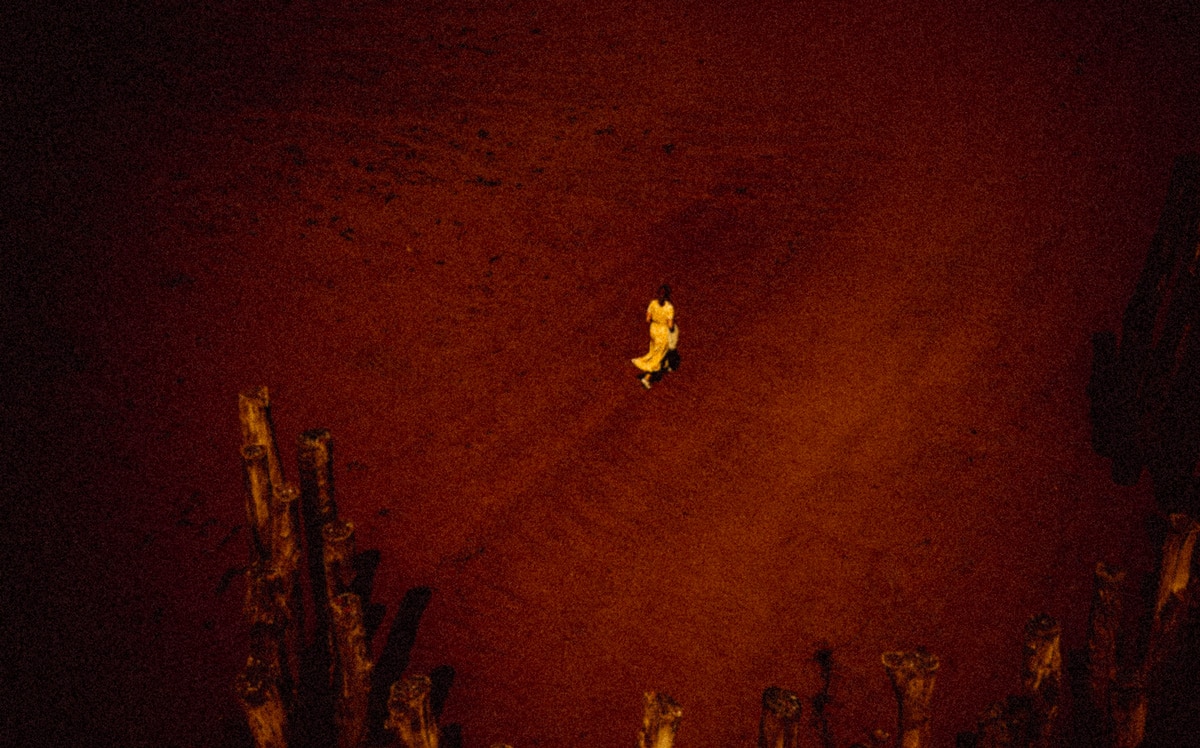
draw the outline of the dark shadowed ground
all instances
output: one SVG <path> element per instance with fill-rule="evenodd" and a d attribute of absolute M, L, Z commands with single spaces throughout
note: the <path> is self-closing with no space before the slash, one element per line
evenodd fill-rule
<path fill-rule="evenodd" d="M 318 425 L 333 431 L 341 512 L 356 522 L 360 548 L 380 551 L 373 598 L 387 606 L 377 653 L 408 591 L 429 588 L 408 667 L 454 674 L 441 721 L 460 725 L 465 748 L 632 744 L 644 689 L 666 690 L 685 707 L 679 746 L 751 745 L 763 687 L 779 684 L 812 698 L 822 687 L 817 650 L 833 653 L 827 722 L 840 747 L 895 719 L 880 652 L 921 644 L 942 657 L 933 718 L 936 746 L 949 746 L 987 704 L 1018 688 L 1021 627 L 1037 611 L 1060 619 L 1067 649 L 1082 647 L 1093 565 L 1100 559 L 1143 575 L 1154 567 L 1149 486 L 1117 488 L 1089 444 L 1086 389 L 1092 332 L 1116 328 L 1158 219 L 1173 157 L 1200 146 L 1200 15 L 1185 2 L 1103 11 L 1094 3 L 926 3 L 660 2 L 296 3 L 127 4 L 106 10 L 14 11 L 5 56 L 4 481 L 3 743 L 15 745 L 236 746 L 233 680 L 247 653 L 237 570 L 247 559 L 235 394 L 264 383 L 293 478 L 296 435 Z M 646 393 L 629 361 L 647 347 L 644 307 L 662 281 L 675 287 L 683 367 Z M 1183 745 L 1198 734 L 1178 720 L 1161 744 Z"/>

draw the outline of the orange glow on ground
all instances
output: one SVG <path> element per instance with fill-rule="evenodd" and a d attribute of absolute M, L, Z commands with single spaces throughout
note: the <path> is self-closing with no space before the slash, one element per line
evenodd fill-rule
<path fill-rule="evenodd" d="M 358 525 L 359 547 L 381 552 L 373 599 L 387 607 L 374 645 L 379 652 L 407 590 L 432 589 L 409 658 L 413 670 L 454 669 L 442 724 L 459 724 L 465 748 L 631 744 L 644 689 L 663 689 L 685 708 L 680 747 L 751 744 L 763 687 L 779 685 L 811 698 L 822 686 L 816 651 L 832 649 L 830 728 L 842 746 L 895 719 L 881 652 L 921 644 L 941 657 L 933 719 L 936 746 L 949 746 L 986 706 L 1019 688 L 1020 632 L 1029 615 L 1044 611 L 1062 621 L 1066 649 L 1082 647 L 1093 564 L 1101 559 L 1142 574 L 1152 568 L 1149 487 L 1117 488 L 1089 444 L 1086 391 L 1092 332 L 1117 327 L 1161 210 L 1172 158 L 1200 146 L 1195 11 L 1172 17 L 1020 3 L 967 11 L 900 3 L 858 8 L 757 1 L 734 8 L 676 0 L 660 3 L 470 3 L 282 4 L 262 11 L 238 8 L 29 20 L 18 87 L 27 104 L 15 140 L 16 190 L 5 346 L 16 394 L 5 441 L 15 471 L 8 511 L 15 536 L 6 675 L 26 695 L 7 717 L 15 734 L 116 745 L 237 745 L 232 681 L 247 651 L 236 568 L 247 558 L 235 393 L 267 384 L 290 477 L 300 432 L 321 425 L 333 432 L 340 511 Z M 661 282 L 671 283 L 682 332 L 682 368 L 645 393 L 628 358 L 646 351 L 645 306 Z"/>

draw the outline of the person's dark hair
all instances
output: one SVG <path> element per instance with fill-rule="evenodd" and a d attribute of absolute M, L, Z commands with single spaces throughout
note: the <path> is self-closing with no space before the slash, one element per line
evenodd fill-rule
<path fill-rule="evenodd" d="M 669 285 L 663 284 L 660 288 L 659 298 L 666 301 L 669 301 L 671 296 L 671 290 Z"/>

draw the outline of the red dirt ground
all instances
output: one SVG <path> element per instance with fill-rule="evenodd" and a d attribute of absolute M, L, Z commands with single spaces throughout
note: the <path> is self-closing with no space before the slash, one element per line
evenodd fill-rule
<path fill-rule="evenodd" d="M 466 748 L 632 744 L 644 689 L 666 690 L 685 707 L 679 746 L 750 745 L 763 687 L 780 684 L 810 698 L 822 687 L 814 652 L 832 649 L 830 727 L 840 747 L 895 719 L 880 652 L 922 644 L 941 657 L 933 718 L 934 746 L 949 746 L 987 704 L 1017 690 L 1022 625 L 1036 611 L 1059 618 L 1068 650 L 1082 647 L 1093 564 L 1101 559 L 1143 575 L 1154 568 L 1149 487 L 1117 488 L 1090 447 L 1086 392 L 1092 332 L 1117 327 L 1161 210 L 1173 157 L 1200 146 L 1200 15 L 1181 2 L 1136 12 L 1080 3 L 1004 3 L 963 10 L 946 3 L 565 2 L 517 3 L 230 3 L 17 14 L 5 55 L 13 86 L 5 250 L 6 490 L 5 745 L 233 746 L 238 716 L 231 685 L 248 649 L 235 570 L 247 559 L 235 393 L 265 383 L 291 476 L 298 433 L 322 425 L 334 433 L 340 510 L 357 524 L 359 547 L 382 553 L 372 599 L 387 606 L 376 653 L 407 590 L 430 587 L 409 669 L 454 668 L 441 723 L 460 725 Z M 643 309 L 662 281 L 674 286 L 684 365 L 646 393 L 629 361 L 648 345 Z"/>

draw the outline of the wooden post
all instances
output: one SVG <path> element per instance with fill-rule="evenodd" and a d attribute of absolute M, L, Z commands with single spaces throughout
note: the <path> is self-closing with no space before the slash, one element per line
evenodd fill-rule
<path fill-rule="evenodd" d="M 929 745 L 930 737 L 929 719 L 931 698 L 939 662 L 936 656 L 920 649 L 913 651 L 898 651 L 884 653 L 881 658 L 891 680 L 898 704 L 898 724 L 897 747 L 902 748 L 922 748 Z"/>
<path fill-rule="evenodd" d="M 247 520 L 251 539 L 252 563 L 259 561 L 268 562 L 271 555 L 271 490 L 266 449 L 260 445 L 247 445 L 242 449 L 243 463 L 247 493 Z"/>
<path fill-rule="evenodd" d="M 1112 706 L 1113 738 L 1111 744 L 1114 748 L 1138 748 L 1144 740 L 1146 719 L 1148 711 L 1148 701 L 1144 682 L 1135 677 L 1129 681 L 1117 684 L 1113 690 Z"/>
<path fill-rule="evenodd" d="M 765 689 L 762 698 L 762 710 L 758 743 L 759 748 L 797 748 L 799 741 L 798 735 L 802 710 L 802 701 L 794 692 L 773 686 Z"/>
<path fill-rule="evenodd" d="M 1125 572 L 1112 569 L 1101 562 L 1096 565 L 1094 576 L 1094 592 L 1089 621 L 1088 656 L 1088 691 L 1094 715 L 1107 722 L 1110 708 L 1110 694 L 1117 677 L 1117 658 L 1119 626 L 1121 617 L 1121 604 L 1120 589 L 1125 577 Z"/>
<path fill-rule="evenodd" d="M 283 476 L 270 412 L 269 395 L 266 387 L 259 387 L 239 394 L 239 416 L 243 439 L 243 446 L 258 444 L 266 448 L 268 461 L 268 474 L 272 485 L 278 486 L 283 484 Z"/>
<path fill-rule="evenodd" d="M 298 440 L 298 460 L 301 500 L 301 512 L 304 524 L 305 541 L 308 552 L 308 572 L 313 594 L 318 631 L 323 631 L 328 629 L 328 619 L 324 554 L 323 527 L 337 520 L 332 463 L 333 442 L 327 429 L 305 431 Z"/>
<path fill-rule="evenodd" d="M 260 562 L 251 566 L 246 572 L 246 593 L 244 607 L 247 622 L 253 633 L 257 628 L 271 632 L 274 637 L 287 625 L 287 610 L 281 603 L 281 588 L 284 582 L 277 570 L 270 568 Z"/>
<path fill-rule="evenodd" d="M 299 513 L 299 491 L 295 486 L 286 484 L 273 490 L 271 550 L 271 566 L 278 571 L 285 583 L 283 590 L 284 602 L 290 618 L 300 621 L 301 609 L 301 601 L 297 593 L 299 585 L 299 572 L 302 550 L 298 533 L 300 520 Z"/>
<path fill-rule="evenodd" d="M 336 509 L 332 465 L 333 442 L 329 431 L 324 429 L 316 429 L 304 432 L 298 440 L 298 458 L 300 478 L 300 488 L 305 502 L 303 507 L 306 517 L 311 516 L 319 527 L 335 519 L 337 515 Z"/>
<path fill-rule="evenodd" d="M 1158 620 L 1168 600 L 1173 596 L 1181 596 L 1188 585 L 1193 554 L 1197 533 L 1200 527 L 1192 518 L 1185 514 L 1177 513 L 1169 515 L 1170 528 L 1164 542 L 1159 584 L 1155 607 L 1154 618 Z"/>
<path fill-rule="evenodd" d="M 1023 677 L 1023 687 L 1030 700 L 1034 718 L 1034 737 L 1038 744 L 1049 740 L 1058 711 L 1062 692 L 1061 626 L 1053 618 L 1045 614 L 1037 614 L 1030 619 L 1025 628 L 1025 661 Z"/>
<path fill-rule="evenodd" d="M 270 665 L 251 655 L 244 669 L 238 676 L 236 690 L 256 748 L 287 748 L 287 720 L 286 711 L 277 686 L 277 678 Z"/>
<path fill-rule="evenodd" d="M 392 684 L 389 694 L 388 705 L 388 716 L 384 727 L 392 733 L 398 745 L 402 748 L 438 748 L 439 740 L 438 729 L 433 717 L 430 704 L 431 680 L 427 675 L 410 675 Z"/>
<path fill-rule="evenodd" d="M 360 748 L 367 737 L 367 720 L 368 700 L 371 684 L 371 673 L 373 666 L 369 658 L 360 597 L 352 593 L 343 593 L 330 599 L 332 634 L 336 655 L 336 682 L 335 722 L 338 734 L 337 748 Z"/>
<path fill-rule="evenodd" d="M 274 503 L 272 508 L 271 565 L 281 578 L 281 602 L 287 614 L 289 623 L 299 625 L 302 621 L 302 601 L 299 594 L 299 569 L 302 550 L 297 532 L 299 523 L 298 509 L 299 505 L 299 492 L 294 486 L 286 485 L 273 490 Z"/>
<path fill-rule="evenodd" d="M 276 692 L 280 694 L 286 707 L 294 703 L 296 681 L 294 676 L 297 671 L 292 649 L 288 644 L 287 630 L 293 625 L 286 602 L 288 596 L 285 590 L 288 580 L 276 569 L 268 567 L 261 563 L 255 563 L 246 572 L 247 585 L 244 610 L 250 631 L 251 656 L 266 665 L 274 678 Z"/>
<path fill-rule="evenodd" d="M 1199 525 L 1185 513 L 1170 514 L 1170 528 L 1164 541 L 1158 588 L 1153 615 L 1142 661 L 1139 666 L 1135 679 L 1144 684 L 1149 682 L 1158 666 L 1165 660 L 1175 645 L 1178 631 L 1187 613 L 1189 605 L 1186 593 L 1190 579 L 1190 569 Z"/>
<path fill-rule="evenodd" d="M 298 572 L 302 550 L 298 536 L 299 522 L 299 490 L 293 485 L 285 484 L 274 488 L 272 495 L 273 501 L 271 515 L 272 532 L 271 537 L 272 565 L 286 575 L 291 576 Z"/>
<path fill-rule="evenodd" d="M 292 704 L 296 702 L 301 651 L 304 644 L 303 604 L 299 573 L 300 558 L 302 551 L 297 533 L 298 523 L 299 490 L 294 486 L 284 484 L 273 491 L 271 550 L 272 554 L 272 574 L 276 578 L 273 591 L 282 614 L 282 627 L 279 633 L 282 683 L 287 703 Z"/>
<path fill-rule="evenodd" d="M 338 595 L 348 591 L 355 575 L 352 563 L 355 554 L 354 527 L 352 522 L 340 520 L 322 527 L 323 545 L 323 560 L 327 599 L 331 600 Z"/>
<path fill-rule="evenodd" d="M 682 709 L 670 696 L 648 690 L 644 695 L 644 711 L 643 724 L 638 734 L 638 748 L 673 748 L 674 742 L 682 716 Z"/>

